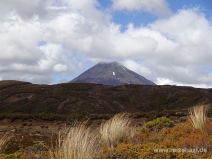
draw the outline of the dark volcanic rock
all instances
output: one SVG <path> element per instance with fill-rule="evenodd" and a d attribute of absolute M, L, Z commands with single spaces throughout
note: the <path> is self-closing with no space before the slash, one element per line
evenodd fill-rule
<path fill-rule="evenodd" d="M 71 81 L 73 83 L 93 83 L 97 84 L 112 85 L 114 86 L 119 85 L 130 84 L 149 85 L 155 85 L 153 82 L 130 70 L 122 65 L 116 62 L 111 62 L 113 63 L 100 63 L 94 66 L 80 75 L 76 78 Z"/>

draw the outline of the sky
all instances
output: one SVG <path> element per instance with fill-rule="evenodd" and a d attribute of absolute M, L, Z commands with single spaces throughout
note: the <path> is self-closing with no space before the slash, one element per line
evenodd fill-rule
<path fill-rule="evenodd" d="M 23 0 L 0 0 L 0 80 L 15 80 L 28 81 L 34 83 L 51 84 L 65 82 L 69 81 L 90 67 L 99 62 L 106 62 L 117 61 L 132 70 L 160 85 L 166 84 L 173 85 L 183 85 L 204 88 L 212 88 L 212 0 L 101 0 L 35 0 L 31 1 Z"/>

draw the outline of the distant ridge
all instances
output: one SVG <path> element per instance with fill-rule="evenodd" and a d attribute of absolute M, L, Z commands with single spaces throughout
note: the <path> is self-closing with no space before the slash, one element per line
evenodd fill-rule
<path fill-rule="evenodd" d="M 117 62 L 112 62 L 108 63 L 104 62 L 100 62 L 83 73 L 71 81 L 71 83 L 91 83 L 107 85 L 111 85 L 115 86 L 122 85 L 130 84 L 147 85 L 154 85 L 156 84 L 151 81 L 129 69 Z"/>
<path fill-rule="evenodd" d="M 97 117 L 103 115 L 110 115 L 121 112 L 140 113 L 145 116 L 145 114 L 152 118 L 155 115 L 163 113 L 167 116 L 172 115 L 177 115 L 181 113 L 187 113 L 189 108 L 202 103 L 209 104 L 208 116 L 212 118 L 212 89 L 200 89 L 189 87 L 168 86 L 138 85 L 128 85 L 113 87 L 95 84 L 89 84 L 67 83 L 51 85 L 45 85 L 33 84 L 25 82 L 15 81 L 0 81 L 0 119 L 9 118 L 16 119 L 23 118 L 25 120 L 31 118 L 40 118 L 46 120 L 56 120 L 62 116 L 66 116 L 63 120 L 67 120 L 67 118 L 78 119 L 91 115 Z"/>

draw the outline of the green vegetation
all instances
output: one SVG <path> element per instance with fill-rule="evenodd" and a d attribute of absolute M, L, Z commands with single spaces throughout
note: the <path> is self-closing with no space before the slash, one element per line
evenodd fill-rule
<path fill-rule="evenodd" d="M 22 155 L 23 157 L 24 153 L 25 152 L 17 151 L 15 153 L 9 154 L 4 154 L 3 153 L 2 158 L 7 159 L 20 159 Z"/>
<path fill-rule="evenodd" d="M 191 158 L 211 158 L 212 152 L 211 153 L 212 145 L 212 123 L 207 121 L 204 132 L 194 128 L 191 121 L 189 121 L 177 123 L 166 117 L 160 117 L 144 123 L 145 131 L 140 131 L 141 127 L 136 128 L 131 125 L 132 121 L 129 117 L 121 115 L 116 115 L 115 117 L 102 123 L 101 130 L 100 127 L 90 129 L 86 123 L 77 124 L 66 131 L 66 128 L 60 133 L 58 138 L 53 147 L 52 146 L 52 138 L 48 137 L 39 138 L 37 139 L 31 136 L 25 137 L 21 140 L 18 136 L 7 143 L 3 149 L 0 159 L 64 159 L 64 155 L 67 159 L 135 159 L 158 158 L 179 158 L 184 159 Z M 209 151 L 208 152 L 192 153 L 188 150 L 195 148 L 203 148 Z M 186 149 L 188 152 L 173 152 L 179 150 L 178 148 Z M 50 151 L 51 156 L 49 156 L 49 147 L 54 148 Z M 81 155 L 76 155 L 79 151 Z M 72 158 L 67 157 L 72 156 Z"/>
<path fill-rule="evenodd" d="M 153 129 L 155 130 L 159 130 L 163 128 L 167 128 L 172 127 L 174 126 L 174 122 L 170 119 L 166 117 L 159 117 L 161 118 L 157 118 L 152 120 L 145 123 L 144 126 L 145 128 L 153 130 Z"/>
<path fill-rule="evenodd" d="M 204 105 L 200 105 L 191 109 L 191 116 L 188 116 L 186 121 L 182 122 L 176 121 L 166 117 L 156 118 L 150 121 L 146 122 L 141 126 L 137 127 L 133 125 L 133 119 L 127 114 L 118 114 L 96 126 L 89 125 L 89 122 L 83 122 L 72 124 L 72 126 L 65 127 L 52 136 L 49 135 L 45 136 L 38 134 L 31 135 L 27 133 L 23 134 L 15 134 L 8 142 L 8 136 L 3 136 L 0 141 L 0 148 L 1 150 L 0 159 L 135 159 L 158 158 L 177 158 L 184 159 L 201 158 L 210 159 L 212 154 L 212 122 L 209 121 L 207 117 L 207 112 Z"/>

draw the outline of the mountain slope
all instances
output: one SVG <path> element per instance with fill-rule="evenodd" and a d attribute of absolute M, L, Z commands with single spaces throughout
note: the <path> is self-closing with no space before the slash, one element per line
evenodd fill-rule
<path fill-rule="evenodd" d="M 136 113 L 153 112 L 160 113 L 166 111 L 186 112 L 190 106 L 201 103 L 212 103 L 212 89 L 200 89 L 189 87 L 165 86 L 155 86 L 133 85 L 125 85 L 116 87 L 92 84 L 78 84 L 72 83 L 53 85 L 38 85 L 29 83 L 10 81 L 4 81 L 0 83 L 0 114 L 12 114 L 16 113 L 21 114 L 29 114 L 34 115 L 42 113 L 47 114 L 56 114 L 72 116 L 83 116 L 87 114 L 112 114 L 120 112 L 132 112 Z M 208 112 L 211 113 L 211 108 Z"/>
<path fill-rule="evenodd" d="M 132 71 L 120 64 L 116 62 L 113 62 L 109 63 L 99 63 L 86 71 L 80 75 L 76 78 L 71 81 L 73 83 L 93 83 L 97 84 L 112 85 L 114 86 L 119 85 L 130 84 L 149 85 L 155 85 L 153 82 L 147 79 Z"/>

